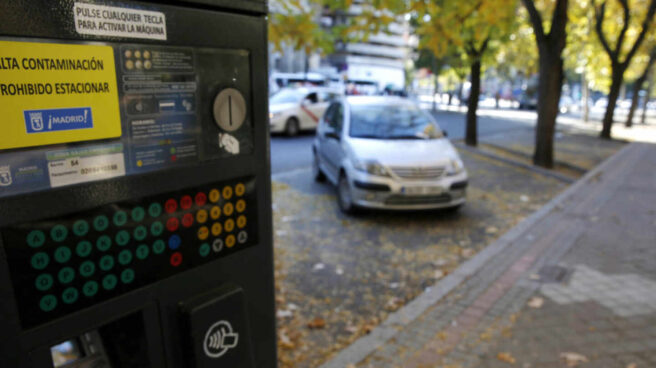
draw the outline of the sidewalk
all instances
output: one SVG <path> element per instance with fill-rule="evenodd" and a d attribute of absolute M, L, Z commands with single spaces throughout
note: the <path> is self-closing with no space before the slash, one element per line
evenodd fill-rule
<path fill-rule="evenodd" d="M 322 367 L 532 367 L 595 367 L 639 368 L 656 367 L 656 146 L 634 143 L 625 147 L 549 203 L 405 307 L 393 314 L 381 325 L 343 351 Z"/>

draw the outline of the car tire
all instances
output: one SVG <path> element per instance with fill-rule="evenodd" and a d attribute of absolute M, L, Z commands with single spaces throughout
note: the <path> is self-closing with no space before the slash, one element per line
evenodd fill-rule
<path fill-rule="evenodd" d="M 316 151 L 313 150 L 313 154 L 312 173 L 313 179 L 317 182 L 324 182 L 326 179 L 326 177 L 319 165 L 319 159 L 317 155 Z"/>
<path fill-rule="evenodd" d="M 292 117 L 287 120 L 285 127 L 285 134 L 290 137 L 293 137 L 299 134 L 300 130 L 300 127 L 298 119 L 294 117 Z"/>
<path fill-rule="evenodd" d="M 337 186 L 337 199 L 338 205 L 341 211 L 345 214 L 351 214 L 355 213 L 355 207 L 352 201 L 350 183 L 349 185 L 348 179 L 345 174 L 341 174 Z"/>

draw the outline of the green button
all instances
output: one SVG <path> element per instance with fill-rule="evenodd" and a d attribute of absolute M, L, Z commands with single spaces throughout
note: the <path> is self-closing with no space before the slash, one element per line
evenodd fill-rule
<path fill-rule="evenodd" d="M 142 221 L 144 219 L 145 215 L 145 211 L 143 207 L 136 207 L 132 210 L 131 215 L 133 221 L 138 222 Z"/>
<path fill-rule="evenodd" d="M 104 231 L 108 228 L 109 224 L 109 221 L 106 215 L 100 215 L 95 218 L 93 222 L 93 226 L 95 230 L 100 232 Z"/>
<path fill-rule="evenodd" d="M 166 247 L 165 243 L 162 239 L 155 241 L 153 245 L 153 251 L 155 254 L 159 254 L 163 253 Z"/>
<path fill-rule="evenodd" d="M 104 256 L 100 259 L 99 264 L 100 268 L 104 271 L 108 271 L 112 269 L 114 265 L 114 260 L 112 256 L 108 255 Z"/>
<path fill-rule="evenodd" d="M 75 271 L 70 267 L 64 267 L 59 271 L 58 276 L 59 281 L 64 284 L 68 284 L 69 283 L 74 279 L 75 275 Z"/>
<path fill-rule="evenodd" d="M 45 242 L 45 236 L 43 232 L 39 230 L 32 230 L 27 236 L 27 242 L 30 247 L 35 248 L 42 246 Z"/>
<path fill-rule="evenodd" d="M 153 223 L 152 223 L 150 227 L 151 234 L 154 236 L 158 236 L 161 235 L 164 229 L 164 224 L 163 226 L 162 222 L 157 221 Z"/>
<path fill-rule="evenodd" d="M 118 260 L 121 265 L 125 265 L 129 264 L 132 260 L 132 254 L 128 249 L 121 251 L 118 256 Z"/>
<path fill-rule="evenodd" d="M 92 297 L 96 294 L 98 290 L 98 286 L 97 282 L 93 281 L 89 281 L 84 284 L 84 285 L 82 289 L 83 294 L 88 297 Z"/>
<path fill-rule="evenodd" d="M 42 270 L 46 268 L 48 266 L 50 259 L 47 253 L 41 252 L 34 254 L 31 259 L 31 263 L 32 267 L 38 270 Z"/>
<path fill-rule="evenodd" d="M 51 288 L 54 282 L 53 278 L 51 275 L 47 274 L 41 274 L 36 278 L 35 285 L 37 289 L 41 291 L 45 291 Z"/>
<path fill-rule="evenodd" d="M 50 234 L 52 239 L 57 242 L 61 242 L 65 240 L 67 236 L 68 232 L 67 228 L 63 225 L 56 225 L 51 229 Z"/>
<path fill-rule="evenodd" d="M 128 217 L 125 211 L 117 211 L 113 216 L 113 221 L 114 225 L 119 226 L 119 227 L 125 225 L 127 221 Z"/>
<path fill-rule="evenodd" d="M 138 259 L 143 260 L 147 258 L 149 254 L 150 250 L 148 246 L 144 244 L 143 244 L 139 246 L 138 246 L 135 252 Z"/>
<path fill-rule="evenodd" d="M 97 248 L 101 251 L 105 252 L 106 251 L 111 248 L 112 242 L 112 241 L 110 237 L 106 235 L 102 235 L 97 239 L 96 244 Z"/>
<path fill-rule="evenodd" d="M 70 260 L 72 253 L 70 249 L 64 246 L 57 248 L 54 254 L 54 257 L 56 261 L 60 263 L 64 263 Z"/>
<path fill-rule="evenodd" d="M 95 264 L 91 261 L 85 261 L 80 265 L 79 269 L 79 273 L 84 277 L 88 277 L 94 274 L 95 270 Z"/>
<path fill-rule="evenodd" d="M 161 215 L 162 211 L 162 206 L 158 203 L 153 203 L 149 206 L 148 211 L 149 215 L 154 218 L 155 218 Z"/>
<path fill-rule="evenodd" d="M 199 250 L 199 254 L 203 257 L 206 257 L 210 252 L 210 245 L 206 243 L 204 243 L 200 246 Z"/>
<path fill-rule="evenodd" d="M 72 287 L 68 287 L 70 288 L 65 289 L 63 293 L 62 294 L 62 298 L 63 302 L 67 304 L 71 304 L 75 302 L 78 298 L 78 290 Z"/>
<path fill-rule="evenodd" d="M 76 250 L 76 254 L 80 257 L 87 257 L 91 252 L 92 248 L 92 244 L 88 241 L 82 241 L 77 244 Z"/>
<path fill-rule="evenodd" d="M 78 236 L 83 236 L 87 234 L 89 230 L 89 225 L 87 221 L 83 220 L 79 220 L 74 223 L 73 228 L 73 232 Z"/>
<path fill-rule="evenodd" d="M 125 230 L 120 230 L 116 235 L 115 239 L 117 244 L 121 246 L 127 245 L 130 240 L 130 236 L 129 232 Z"/>
<path fill-rule="evenodd" d="M 121 281 L 126 284 L 127 284 L 131 283 L 134 279 L 135 277 L 135 273 L 132 269 L 128 268 L 121 273 Z"/>
<path fill-rule="evenodd" d="M 51 311 L 56 308 L 57 304 L 57 300 L 55 296 L 51 295 L 47 295 L 43 297 L 42 297 L 40 301 L 40 308 L 42 311 L 47 312 Z"/>
<path fill-rule="evenodd" d="M 135 228 L 133 233 L 136 240 L 140 241 L 144 239 L 145 239 L 148 234 L 148 231 L 146 227 L 141 225 Z"/>
<path fill-rule="evenodd" d="M 111 290 L 114 289 L 117 283 L 117 279 L 115 275 L 109 274 L 103 278 L 102 283 L 103 287 L 107 290 Z"/>

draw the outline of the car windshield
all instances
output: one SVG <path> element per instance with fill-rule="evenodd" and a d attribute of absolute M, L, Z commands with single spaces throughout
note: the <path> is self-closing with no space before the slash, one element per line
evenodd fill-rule
<path fill-rule="evenodd" d="M 356 138 L 391 139 L 434 139 L 444 137 L 437 124 L 423 111 L 413 105 L 406 105 L 393 104 L 389 105 L 351 105 L 350 136 Z"/>
<path fill-rule="evenodd" d="M 304 94 L 299 91 L 293 90 L 283 90 L 273 95 L 270 99 L 270 104 L 298 103 L 300 102 L 304 95 Z"/>

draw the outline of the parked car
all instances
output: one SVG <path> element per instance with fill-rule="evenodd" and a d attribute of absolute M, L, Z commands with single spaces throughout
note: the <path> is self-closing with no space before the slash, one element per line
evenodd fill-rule
<path fill-rule="evenodd" d="M 360 96 L 349 96 L 334 102 L 329 106 L 319 125 L 313 145 L 313 175 L 316 181 L 327 180 L 337 187 L 339 208 L 347 214 L 360 207 L 384 209 L 416 209 L 457 208 L 465 203 L 468 176 L 460 157 L 432 116 L 420 109 L 415 103 L 403 98 L 383 96 L 370 97 Z"/>
<path fill-rule="evenodd" d="M 306 130 L 315 129 L 321 117 L 331 101 L 335 100 L 341 95 L 339 91 L 330 88 L 314 87 L 309 88 L 283 89 L 271 97 L 269 103 L 269 110 L 270 130 L 274 133 L 285 133 L 289 136 L 295 136 L 302 130 Z"/>

